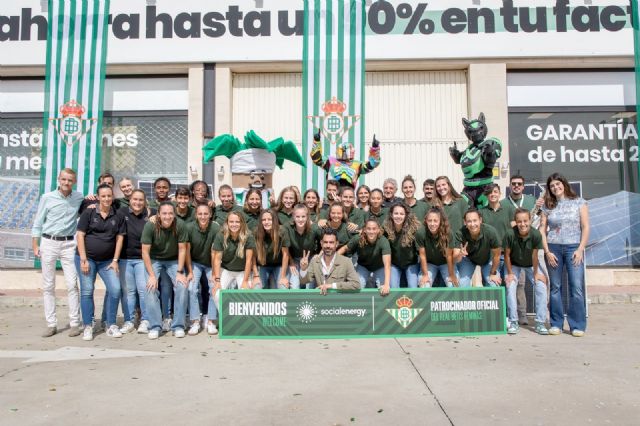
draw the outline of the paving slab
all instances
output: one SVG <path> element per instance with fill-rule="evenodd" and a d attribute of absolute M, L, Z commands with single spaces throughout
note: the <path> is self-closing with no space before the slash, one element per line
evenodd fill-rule
<path fill-rule="evenodd" d="M 637 424 L 640 413 L 640 336 L 635 329 L 639 307 L 630 305 L 598 305 L 590 308 L 589 328 L 584 338 L 536 335 L 532 330 L 523 328 L 517 336 L 497 336 L 388 339 L 322 340 L 223 340 L 203 334 L 179 339 L 166 334 L 156 341 L 149 341 L 145 335 L 131 334 L 115 340 L 100 332 L 91 343 L 68 337 L 64 331 L 49 339 L 39 337 L 44 324 L 40 307 L 4 308 L 0 311 L 0 424 L 20 425 L 145 423 L 150 424 L 319 425 L 388 424 L 419 425 L 538 424 Z M 59 319 L 66 317 L 65 308 L 59 309 Z"/>

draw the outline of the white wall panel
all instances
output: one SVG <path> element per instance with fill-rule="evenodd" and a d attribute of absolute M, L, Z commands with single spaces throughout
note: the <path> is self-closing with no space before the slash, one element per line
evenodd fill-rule
<path fill-rule="evenodd" d="M 408 72 L 370 72 L 366 74 L 365 135 L 368 149 L 373 133 L 381 142 L 382 163 L 375 171 L 365 177 L 365 183 L 373 187 L 381 187 L 385 178 L 392 177 L 400 181 L 407 174 L 412 174 L 420 187 L 423 180 L 429 177 L 434 178 L 440 175 L 448 175 L 456 186 L 461 187 L 462 174 L 449 158 L 448 149 L 456 140 L 463 146 L 466 142 L 460 118 L 467 116 L 467 90 L 466 71 L 413 71 Z M 301 150 L 301 122 L 302 94 L 300 73 L 262 73 L 258 74 L 234 74 L 233 91 L 233 134 L 241 139 L 245 132 L 252 129 L 259 135 L 268 140 L 281 136 L 296 143 Z M 274 177 L 274 188 L 278 191 L 285 186 L 292 184 L 301 185 L 301 167 L 290 164 L 283 170 L 276 170 Z M 315 167 L 307 157 L 309 167 Z"/>

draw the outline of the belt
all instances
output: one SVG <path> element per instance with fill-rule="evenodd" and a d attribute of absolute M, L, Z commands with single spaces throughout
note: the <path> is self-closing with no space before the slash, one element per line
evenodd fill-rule
<path fill-rule="evenodd" d="M 74 236 L 53 236 L 46 234 L 42 234 L 42 237 L 48 239 L 56 241 L 69 241 L 74 239 Z"/>

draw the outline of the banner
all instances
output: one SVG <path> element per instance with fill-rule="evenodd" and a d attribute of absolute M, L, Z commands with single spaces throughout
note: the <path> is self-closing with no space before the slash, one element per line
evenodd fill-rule
<path fill-rule="evenodd" d="M 44 193 L 57 188 L 57 176 L 60 170 L 67 167 L 74 169 L 78 173 L 77 190 L 86 194 L 95 192 L 96 181 L 100 171 L 101 141 L 104 85 L 106 62 L 109 0 L 78 1 L 74 0 L 49 0 L 48 11 L 47 49 L 42 157 L 43 172 L 40 176 L 40 192 Z"/>
<path fill-rule="evenodd" d="M 303 78 L 302 152 L 308 159 L 313 143 L 313 135 L 321 129 L 323 156 L 335 155 L 336 143 L 345 140 L 354 145 L 355 151 L 354 158 L 362 160 L 364 156 L 364 91 L 365 29 L 366 23 L 364 2 L 359 0 L 306 0 L 304 11 Z M 315 188 L 323 195 L 324 191 L 325 171 L 321 168 L 312 165 L 303 173 L 302 189 Z"/>
<path fill-rule="evenodd" d="M 220 338 L 345 338 L 438 336 L 457 335 L 502 334 L 506 333 L 506 309 L 504 288 L 430 288 L 426 289 L 392 289 L 390 294 L 383 297 L 374 289 L 348 293 L 332 291 L 323 297 L 317 290 L 266 290 L 246 291 L 228 290 L 222 291 L 220 319 Z"/>

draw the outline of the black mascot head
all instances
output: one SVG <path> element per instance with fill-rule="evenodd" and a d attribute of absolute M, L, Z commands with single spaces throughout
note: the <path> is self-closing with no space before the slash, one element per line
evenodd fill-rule
<path fill-rule="evenodd" d="M 464 128 L 465 134 L 469 140 L 474 143 L 478 143 L 482 141 L 486 138 L 488 131 L 485 120 L 485 116 L 481 112 L 478 118 L 479 119 L 470 121 L 462 117 L 462 121 Z"/>

